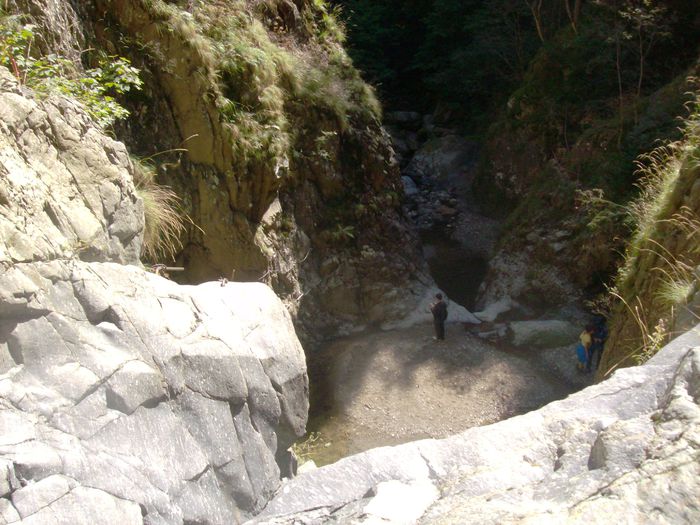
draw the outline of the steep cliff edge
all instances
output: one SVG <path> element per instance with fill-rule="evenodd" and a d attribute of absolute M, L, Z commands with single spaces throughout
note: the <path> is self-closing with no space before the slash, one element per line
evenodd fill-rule
<path fill-rule="evenodd" d="M 287 0 L 205 2 L 120 0 L 90 3 L 50 2 L 52 9 L 41 9 L 42 1 L 9 1 L 14 12 L 31 12 L 51 49 L 70 49 L 72 57 L 86 48 L 94 49 L 80 58 L 87 64 L 97 51 L 128 57 L 142 72 L 144 88 L 124 101 L 132 116 L 115 130 L 133 154 L 150 159 L 158 169 L 158 181 L 172 186 L 183 199 L 184 208 L 194 221 L 185 234 L 177 261 L 185 267 L 184 282 L 198 282 L 223 277 L 234 281 L 265 281 L 281 296 L 305 335 L 312 338 L 342 327 L 402 317 L 423 294 L 423 270 L 416 239 L 406 226 L 400 207 L 402 191 L 398 171 L 388 139 L 379 124 L 380 110 L 371 90 L 361 79 L 341 46 L 342 32 L 323 1 Z"/>
<path fill-rule="evenodd" d="M 618 367 L 639 363 L 649 358 L 667 341 L 683 333 L 700 319 L 700 164 L 700 96 L 688 106 L 693 110 L 684 127 L 684 137 L 678 142 L 659 148 L 644 160 L 645 176 L 642 195 L 632 206 L 637 218 L 636 231 L 627 248 L 624 262 L 616 278 L 614 293 L 618 300 L 612 312 L 612 323 L 599 374 L 602 378 Z"/>
<path fill-rule="evenodd" d="M 75 102 L 58 96 L 39 103 L 21 90 L 8 70 L 0 70 L 0 373 L 0 523 L 52 523 L 236 523 L 259 512 L 280 483 L 280 469 L 291 441 L 304 434 L 308 408 L 308 383 L 304 356 L 287 310 L 269 288 L 259 283 L 211 283 L 194 287 L 181 286 L 141 269 L 138 262 L 143 228 L 143 205 L 132 184 L 133 168 L 124 145 L 105 136 Z"/>

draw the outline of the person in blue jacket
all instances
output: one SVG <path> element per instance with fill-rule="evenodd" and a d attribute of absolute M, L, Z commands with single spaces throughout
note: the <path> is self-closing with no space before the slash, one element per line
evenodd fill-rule
<path fill-rule="evenodd" d="M 605 341 L 608 336 L 608 330 L 605 317 L 602 316 L 597 319 L 592 332 L 592 342 L 588 354 L 588 358 L 586 364 L 586 372 L 591 372 L 592 370 L 593 363 L 595 363 L 595 370 L 597 370 L 599 366 Z"/>
<path fill-rule="evenodd" d="M 580 335 L 580 340 L 576 348 L 577 360 L 577 370 L 583 373 L 590 358 L 590 348 L 592 344 L 592 337 L 594 326 L 590 324 L 588 324 Z"/>

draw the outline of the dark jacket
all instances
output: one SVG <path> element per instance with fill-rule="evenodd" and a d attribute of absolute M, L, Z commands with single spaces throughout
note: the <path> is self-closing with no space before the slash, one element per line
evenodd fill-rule
<path fill-rule="evenodd" d="M 438 300 L 437 302 L 432 304 L 430 309 L 435 321 L 442 322 L 446 321 L 447 315 L 447 307 L 446 303 L 442 300 Z"/>

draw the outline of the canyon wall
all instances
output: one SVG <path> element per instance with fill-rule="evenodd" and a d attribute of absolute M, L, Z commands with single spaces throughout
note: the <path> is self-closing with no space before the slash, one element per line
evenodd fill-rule
<path fill-rule="evenodd" d="M 143 269 L 139 262 L 143 228 L 143 202 L 133 184 L 133 166 L 124 145 L 104 135 L 77 103 L 59 96 L 38 102 L 21 89 L 9 70 L 0 69 L 0 395 L 0 523 L 237 523 L 259 512 L 278 487 L 281 474 L 290 475 L 288 446 L 304 433 L 308 409 L 308 384 L 304 354 L 285 306 L 266 285 L 259 283 L 214 283 L 183 287 Z"/>

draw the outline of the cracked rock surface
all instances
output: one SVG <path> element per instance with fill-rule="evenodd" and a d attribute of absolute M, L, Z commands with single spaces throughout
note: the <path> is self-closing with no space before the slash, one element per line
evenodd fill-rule
<path fill-rule="evenodd" d="M 620 370 L 610 379 L 536 411 L 489 426 L 471 429 L 444 440 L 425 440 L 394 447 L 374 449 L 302 475 L 286 483 L 254 523 L 277 524 L 354 523 L 494 524 L 509 523 L 700 523 L 700 326 L 678 338 L 643 366 Z"/>
<path fill-rule="evenodd" d="M 134 189 L 126 148 L 96 130 L 78 106 L 62 98 L 38 102 L 23 94 L 4 68 L 0 70 L 0 524 L 236 524 L 259 512 L 280 484 L 279 462 L 293 438 L 304 433 L 308 408 L 308 383 L 304 356 L 286 309 L 270 289 L 259 283 L 210 283 L 194 287 L 180 286 L 138 267 L 143 223 L 142 203 Z"/>

